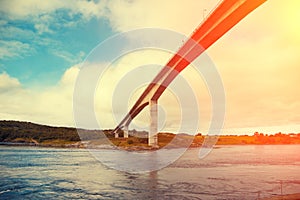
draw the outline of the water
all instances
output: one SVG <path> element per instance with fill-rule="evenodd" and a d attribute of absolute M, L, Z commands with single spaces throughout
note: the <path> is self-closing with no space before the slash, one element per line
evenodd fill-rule
<path fill-rule="evenodd" d="M 83 149 L 64 149 L 29 147 L 0 146 L 0 175 L 1 179 L 0 186 L 0 199 L 254 199 L 276 195 L 295 193 L 300 192 L 300 145 L 263 145 L 261 146 L 221 146 L 213 150 L 208 156 L 201 160 L 197 159 L 198 149 L 189 150 L 179 160 L 160 171 L 140 174 L 131 174 L 110 169 L 104 166 L 91 156 L 89 152 Z"/>

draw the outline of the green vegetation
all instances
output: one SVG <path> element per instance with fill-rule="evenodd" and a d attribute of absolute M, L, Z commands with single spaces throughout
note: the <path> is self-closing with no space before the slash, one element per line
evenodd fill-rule
<path fill-rule="evenodd" d="M 88 130 L 80 129 L 81 135 L 81 139 L 79 136 L 76 128 L 62 127 L 55 127 L 43 125 L 40 125 L 28 122 L 10 121 L 0 121 L 0 142 L 5 143 L 19 143 L 36 145 L 45 146 L 60 146 L 62 147 L 77 143 L 83 140 L 90 140 L 99 139 L 100 132 L 103 132 L 109 136 L 110 130 L 106 130 L 102 131 L 98 130 Z"/>
<path fill-rule="evenodd" d="M 148 149 L 147 131 L 139 131 L 133 130 L 129 131 L 129 138 L 122 138 L 123 134 L 123 130 L 119 132 L 120 138 L 114 138 L 114 134 L 111 134 L 111 130 L 88 130 L 80 129 L 81 135 L 81 139 L 79 136 L 76 128 L 58 127 L 54 127 L 36 124 L 28 122 L 10 121 L 0 121 L 0 142 L 5 144 L 8 143 L 15 143 L 27 145 L 52 146 L 59 147 L 83 147 L 87 144 L 92 147 L 96 147 L 100 145 L 106 144 L 102 133 L 104 133 L 114 145 L 122 148 L 135 150 L 142 149 Z M 174 147 L 181 147 L 189 145 L 191 143 L 190 147 L 199 147 L 208 140 L 217 140 L 217 145 L 242 145 L 253 144 L 257 145 L 264 144 L 300 144 L 300 133 L 296 134 L 292 133 L 288 134 L 279 133 L 271 135 L 256 132 L 252 136 L 244 135 L 239 136 L 235 135 L 210 136 L 206 136 L 199 133 L 195 137 L 187 134 L 159 133 L 158 136 L 158 143 L 159 147 L 163 147 L 167 145 L 171 148 Z"/>
<path fill-rule="evenodd" d="M 0 121 L 0 141 L 3 142 L 16 140 L 20 142 L 22 137 L 25 140 L 31 139 L 35 140 L 40 143 L 41 142 L 49 140 L 54 140 L 56 139 L 70 141 L 79 141 L 80 139 L 77 134 L 75 128 L 58 127 L 54 127 L 42 125 L 40 125 L 28 122 L 8 121 Z"/>
<path fill-rule="evenodd" d="M 234 135 L 223 135 L 219 136 L 216 144 L 219 145 L 251 145 L 276 144 L 300 144 L 300 133 L 296 134 L 292 133 L 288 134 L 279 133 L 281 132 L 271 135 L 255 132 L 252 136 L 246 135 L 238 135 L 240 136 Z M 200 146 L 207 137 L 208 136 L 203 136 L 199 134 L 194 138 L 194 140 L 192 146 Z M 210 136 L 213 137 L 215 136 Z"/>

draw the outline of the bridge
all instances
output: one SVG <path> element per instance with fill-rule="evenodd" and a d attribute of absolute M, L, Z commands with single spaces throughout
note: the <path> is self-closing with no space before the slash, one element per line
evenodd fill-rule
<path fill-rule="evenodd" d="M 200 25 L 193 33 L 178 51 L 168 62 L 147 87 L 123 119 L 113 131 L 117 139 L 119 136 L 118 130 L 124 129 L 124 138 L 128 138 L 128 128 L 131 122 L 146 106 L 150 106 L 150 127 L 148 137 L 148 146 L 158 147 L 157 128 L 157 122 L 158 116 L 157 106 L 158 100 L 165 90 L 181 71 L 185 69 L 190 63 L 200 55 L 220 38 L 240 21 L 250 13 L 266 1 L 267 0 L 223 0 L 209 16 Z"/>

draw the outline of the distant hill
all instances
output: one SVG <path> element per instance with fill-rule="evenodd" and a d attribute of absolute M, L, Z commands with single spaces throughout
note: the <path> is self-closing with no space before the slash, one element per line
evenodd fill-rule
<path fill-rule="evenodd" d="M 35 124 L 30 122 L 10 121 L 0 121 L 0 142 L 4 142 L 27 143 L 41 143 L 46 142 L 50 140 L 58 140 L 65 141 L 74 142 L 81 141 L 77 133 L 75 128 L 59 127 L 54 127 L 43 125 Z"/>

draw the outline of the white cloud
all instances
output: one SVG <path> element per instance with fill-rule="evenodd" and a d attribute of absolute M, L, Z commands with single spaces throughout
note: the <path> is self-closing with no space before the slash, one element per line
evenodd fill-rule
<path fill-rule="evenodd" d="M 157 0 L 149 1 L 145 0 L 133 1 L 127 1 L 118 0 L 114 1 L 109 1 L 107 5 L 109 12 L 106 14 L 113 28 L 118 31 L 125 31 L 138 28 L 152 27 L 159 28 L 169 29 L 180 32 L 186 34 L 190 34 L 194 29 L 203 19 L 203 17 L 207 16 L 209 11 L 219 2 L 218 0 L 208 1 L 202 1 L 188 0 L 183 2 L 180 0 L 171 0 L 165 1 Z"/>
<path fill-rule="evenodd" d="M 63 75 L 59 83 L 60 85 L 67 86 L 73 86 L 75 82 L 77 77 L 80 70 L 80 64 L 79 64 L 72 66 L 73 67 L 67 69 Z"/>
<path fill-rule="evenodd" d="M 49 26 L 48 25 L 43 23 L 38 23 L 40 24 L 35 24 L 34 26 L 36 30 L 37 30 L 39 34 L 46 33 L 53 33 L 53 31 L 49 29 Z"/>
<path fill-rule="evenodd" d="M 22 18 L 45 13 L 52 12 L 61 7 L 63 7 L 63 1 L 56 0 L 50 1 L 40 1 L 34 0 L 20 1 L 22 2 L 15 0 L 3 0 L 2 2 L 1 0 L 1 5 L 0 10 L 4 13 L 8 14 L 8 16 L 12 19 L 22 19 Z"/>
<path fill-rule="evenodd" d="M 0 40 L 0 59 L 4 59 L 12 57 L 22 57 L 25 55 L 29 55 L 35 52 L 35 49 L 30 46 L 29 44 L 20 42 L 21 41 L 6 41 Z"/>
<path fill-rule="evenodd" d="M 105 10 L 105 1 L 97 1 L 99 2 L 80 0 L 77 1 L 67 0 L 62 1 L 58 0 L 47 1 L 41 0 L 29 0 L 25 1 L 11 0 L 2 0 L 0 3 L 0 12 L 4 14 L 3 17 L 9 20 L 26 20 L 27 23 L 30 22 L 34 24 L 34 28 L 36 29 L 38 34 L 51 33 L 55 32 L 49 27 L 51 26 L 66 27 L 75 25 L 81 21 L 85 21 L 89 20 L 94 17 L 98 18 L 104 16 Z M 62 17 L 63 12 L 69 19 L 67 20 Z M 5 25 L 3 19 L 0 24 L 1 25 Z"/>
<path fill-rule="evenodd" d="M 70 63 L 73 64 L 81 62 L 84 58 L 85 54 L 83 51 L 78 52 L 77 55 L 73 55 L 72 53 L 62 50 L 51 50 L 51 53 L 56 56 L 61 58 Z"/>
<path fill-rule="evenodd" d="M 0 4 L 1 4 L 0 11 L 7 14 L 10 19 L 21 19 L 52 13 L 55 11 L 64 9 L 70 11 L 69 15 L 76 14 L 81 14 L 84 18 L 88 19 L 95 16 L 100 16 L 104 14 L 104 9 L 105 1 L 98 1 L 97 3 L 93 1 L 87 1 L 81 0 L 77 1 L 67 0 L 63 1 L 57 0 L 48 1 L 40 0 L 29 0 L 25 1 L 11 0 L 2 0 Z"/>
<path fill-rule="evenodd" d="M 16 90 L 14 89 L 19 89 L 21 86 L 20 82 L 15 78 L 10 77 L 7 73 L 3 72 L 4 73 L 0 74 L 0 92 L 3 93 L 9 91 Z"/>
<path fill-rule="evenodd" d="M 57 85 L 50 87 L 40 89 L 24 88 L 17 79 L 11 77 L 5 73 L 0 74 L 0 119 L 9 119 L 29 121 L 45 124 L 73 126 L 72 104 L 72 100 L 74 85 L 79 69 L 79 65 L 74 65 L 65 72 L 61 80 Z"/>
<path fill-rule="evenodd" d="M 33 31 L 19 28 L 18 27 L 10 26 L 2 26 L 0 23 L 0 37 L 1 39 L 5 39 L 7 40 L 12 39 L 14 40 L 18 38 L 22 38 L 24 40 L 33 40 L 35 36 Z"/>
<path fill-rule="evenodd" d="M 93 17 L 97 17 L 97 18 L 101 17 L 105 15 L 105 9 L 106 1 L 104 0 L 100 1 L 97 2 L 97 3 L 93 1 L 79 1 L 73 2 L 75 1 L 70 1 L 66 7 L 70 8 L 71 9 L 73 13 L 78 13 L 82 14 L 85 19 L 89 19 Z"/>
<path fill-rule="evenodd" d="M 35 22 L 34 26 L 38 33 L 38 34 L 49 33 L 54 33 L 54 31 L 52 31 L 49 27 L 49 25 L 53 23 L 55 21 L 54 17 L 48 14 L 43 14 L 45 15 L 41 15 L 36 19 L 34 19 L 34 24 Z"/>

